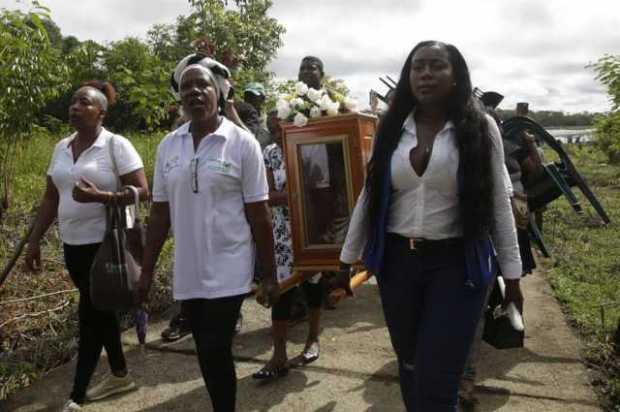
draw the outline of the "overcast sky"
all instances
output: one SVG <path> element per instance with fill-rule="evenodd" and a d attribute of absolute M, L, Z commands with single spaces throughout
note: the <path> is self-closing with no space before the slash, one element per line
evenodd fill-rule
<path fill-rule="evenodd" d="M 275 0 L 270 14 L 286 27 L 284 44 L 270 68 L 278 78 L 294 78 L 296 74 L 300 58 L 309 53 L 323 58 L 327 74 L 343 79 L 363 105 L 367 105 L 369 89 L 373 88 L 383 93 L 385 89 L 377 77 L 388 74 L 396 79 L 408 53 L 419 40 L 435 39 L 452 43 L 460 49 L 468 62 L 474 84 L 484 90 L 495 90 L 506 96 L 501 108 L 513 108 L 517 101 L 528 101 L 532 110 L 603 111 L 611 109 L 603 88 L 594 78 L 594 72 L 585 66 L 606 53 L 620 54 L 620 0 L 592 0 L 585 2 L 558 0 L 476 0 L 463 1 L 434 0 Z M 149 27 L 157 23 L 172 23 L 177 15 L 189 13 L 187 0 L 42 0 L 52 11 L 52 17 L 65 35 L 74 35 L 81 40 L 92 39 L 101 42 L 117 40 L 130 35 L 144 38 Z M 0 7 L 15 8 L 16 0 L 0 0 Z"/>

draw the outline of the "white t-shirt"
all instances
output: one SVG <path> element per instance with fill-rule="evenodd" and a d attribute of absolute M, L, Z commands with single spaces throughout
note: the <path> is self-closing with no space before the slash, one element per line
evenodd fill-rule
<path fill-rule="evenodd" d="M 188 123 L 167 135 L 159 145 L 155 168 L 153 190 L 153 202 L 169 202 L 172 229 L 175 240 L 173 292 L 175 300 L 184 300 L 198 298 L 211 299 L 249 293 L 254 267 L 254 241 L 245 213 L 244 204 L 268 200 L 268 187 L 265 168 L 259 143 L 251 134 L 224 118 L 218 129 L 203 138 L 195 153 Z"/>
<path fill-rule="evenodd" d="M 118 187 L 109 148 L 111 138 L 114 136 L 114 153 L 119 175 L 122 176 L 143 168 L 143 163 L 135 148 L 124 136 L 114 135 L 103 127 L 101 132 L 91 147 L 82 152 L 74 164 L 72 150 L 70 144 L 75 137 L 75 133 L 61 140 L 56 146 L 47 172 L 59 193 L 58 217 L 60 236 L 63 242 L 72 245 L 81 245 L 101 242 L 105 233 L 106 222 L 105 207 L 102 203 L 79 203 L 74 200 L 72 194 L 75 184 L 83 177 L 92 182 L 102 191 L 117 191 Z"/>

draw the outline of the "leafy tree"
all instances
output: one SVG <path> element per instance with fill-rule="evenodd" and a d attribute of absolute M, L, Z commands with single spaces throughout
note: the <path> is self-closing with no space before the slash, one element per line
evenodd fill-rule
<path fill-rule="evenodd" d="M 80 43 L 75 37 L 71 36 L 62 39 L 59 51 L 70 75 L 61 94 L 49 102 L 42 110 L 38 119 L 38 123 L 52 131 L 56 131 L 62 127 L 62 124 L 68 122 L 68 108 L 73 94 L 78 87 L 85 81 L 95 79 L 103 79 L 106 75 L 103 64 L 102 58 L 105 47 L 93 41 L 89 40 Z"/>
<path fill-rule="evenodd" d="M 109 119 L 117 129 L 154 129 L 160 126 L 162 122 L 167 121 L 168 109 L 173 100 L 169 90 L 169 78 L 173 67 L 171 62 L 165 62 L 152 53 L 148 45 L 135 38 L 128 38 L 114 43 L 104 53 L 102 62 L 107 72 L 106 79 L 114 84 L 119 94 L 119 103 L 111 108 Z"/>
<path fill-rule="evenodd" d="M 104 54 L 107 49 L 103 46 L 91 40 L 87 40 L 78 44 L 74 47 L 69 44 L 69 50 L 65 57 L 71 75 L 72 89 L 86 80 L 96 79 L 100 78 L 106 74 L 104 63 Z"/>
<path fill-rule="evenodd" d="M 188 0 L 193 10 L 189 16 L 185 17 L 180 16 L 177 23 L 177 42 L 184 52 L 190 52 L 196 47 L 204 47 L 207 42 L 215 58 L 232 68 L 235 81 L 238 86 L 242 86 L 249 81 L 268 81 L 270 77 L 266 70 L 266 66 L 275 56 L 278 49 L 282 44 L 281 37 L 285 31 L 284 27 L 278 23 L 276 19 L 268 16 L 267 12 L 274 2 L 270 0 Z"/>
<path fill-rule="evenodd" d="M 61 43 L 61 47 L 63 55 L 66 55 L 70 53 L 78 47 L 80 46 L 80 42 L 75 36 L 71 35 L 70 36 L 64 37 L 62 39 Z"/>
<path fill-rule="evenodd" d="M 620 163 L 620 111 L 615 112 L 598 118 L 595 123 L 595 139 L 596 144 L 603 152 L 607 154 L 609 162 L 613 164 L 617 164 Z"/>
<path fill-rule="evenodd" d="M 170 24 L 155 24 L 147 33 L 147 42 L 152 52 L 162 61 L 175 62 L 179 60 L 188 53 L 184 53 L 183 47 L 179 47 L 177 36 L 177 26 Z"/>
<path fill-rule="evenodd" d="M 605 55 L 592 65 L 596 73 L 596 78 L 606 86 L 609 97 L 612 103 L 612 112 L 605 116 L 600 117 L 595 123 L 596 129 L 596 143 L 608 156 L 610 163 L 620 163 L 620 55 Z"/>
<path fill-rule="evenodd" d="M 2 190 L 3 204 L 6 208 L 8 201 L 8 187 L 12 174 L 15 148 L 18 141 L 29 134 L 40 111 L 50 99 L 58 96 L 62 91 L 67 78 L 66 66 L 60 58 L 60 52 L 52 47 L 43 21 L 49 20 L 49 10 L 36 1 L 32 1 L 32 12 L 26 13 L 18 11 L 0 10 L 0 84 L 0 158 L 0 174 L 4 181 L 0 183 Z"/>
<path fill-rule="evenodd" d="M 601 58 L 592 66 L 597 74 L 595 78 L 606 86 L 608 94 L 612 103 L 614 112 L 620 110 L 620 55 L 615 55 L 607 54 Z"/>
<path fill-rule="evenodd" d="M 44 27 L 51 46 L 55 48 L 59 48 L 61 44 L 62 40 L 62 35 L 60 29 L 54 21 L 50 18 L 46 16 L 40 16 L 40 22 Z M 32 19 L 32 15 L 30 18 L 27 23 L 27 24 L 33 28 L 35 28 L 36 24 Z"/>

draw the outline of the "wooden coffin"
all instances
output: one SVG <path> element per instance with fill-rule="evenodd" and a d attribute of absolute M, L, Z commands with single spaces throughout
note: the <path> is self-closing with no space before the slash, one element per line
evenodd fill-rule
<path fill-rule="evenodd" d="M 365 177 L 365 166 L 370 156 L 371 142 L 376 130 L 377 119 L 373 116 L 357 113 L 311 119 L 305 127 L 298 127 L 288 123 L 283 125 L 283 143 L 286 162 L 287 178 L 295 270 L 302 271 L 335 270 L 339 264 L 339 254 L 346 235 L 349 220 L 357 198 L 363 186 Z"/>

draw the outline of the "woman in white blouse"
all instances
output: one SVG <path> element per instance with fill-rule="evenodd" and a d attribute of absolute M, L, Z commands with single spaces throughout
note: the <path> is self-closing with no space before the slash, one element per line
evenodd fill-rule
<path fill-rule="evenodd" d="M 405 62 L 393 101 L 381 123 L 375 138 L 373 154 L 369 163 L 365 189 L 358 200 L 341 255 L 342 279 L 352 264 L 360 260 L 377 278 L 387 325 L 398 360 L 402 395 L 408 411 L 456 411 L 458 385 L 482 309 L 486 290 L 493 271 L 494 250 L 507 285 L 506 304 L 511 301 L 522 307 L 522 297 L 519 286 L 521 267 L 514 222 L 503 177 L 504 159 L 500 134 L 494 122 L 482 112 L 474 100 L 468 68 L 461 54 L 454 46 L 434 41 L 416 44 Z"/>
<path fill-rule="evenodd" d="M 254 270 L 255 250 L 261 260 L 263 270 L 262 293 L 265 305 L 270 306 L 278 301 L 279 291 L 275 270 L 272 226 L 268 200 L 269 188 L 259 143 L 251 133 L 237 126 L 223 115 L 226 101 L 230 97 L 229 70 L 222 64 L 206 56 L 195 54 L 182 59 L 172 76 L 177 84 L 183 109 L 189 121 L 165 137 L 158 147 L 153 184 L 153 196 L 140 281 L 136 288 L 139 300 L 144 298 L 155 275 L 155 265 L 170 230 L 174 236 L 173 296 L 185 306 L 194 339 L 201 371 L 215 412 L 231 412 L 235 410 L 237 383 L 232 348 L 235 325 L 239 317 L 243 300 L 249 292 Z"/>
<path fill-rule="evenodd" d="M 76 132 L 63 139 L 56 145 L 47 173 L 47 187 L 40 206 L 37 220 L 30 238 L 25 262 L 31 270 L 41 270 L 40 240 L 56 218 L 64 250 L 65 262 L 68 272 L 80 293 L 79 308 L 79 343 L 75 379 L 70 397 L 62 411 L 78 411 L 85 400 L 96 400 L 134 388 L 135 384 L 129 376 L 122 348 L 118 315 L 111 311 L 101 311 L 93 307 L 89 292 L 89 274 L 91 266 L 105 233 L 106 221 L 105 204 L 113 200 L 126 204 L 134 203 L 132 192 L 118 191 L 117 173 L 123 185 L 131 185 L 137 188 L 142 200 L 148 198 L 148 186 L 141 159 L 134 147 L 126 138 L 111 133 L 102 126 L 107 110 L 115 101 L 115 91 L 110 83 L 90 80 L 74 93 L 69 109 L 69 119 Z M 101 354 L 102 348 L 105 348 L 112 373 L 104 378 L 98 385 L 86 391 Z M 112 154 L 117 168 L 115 172 Z"/>

